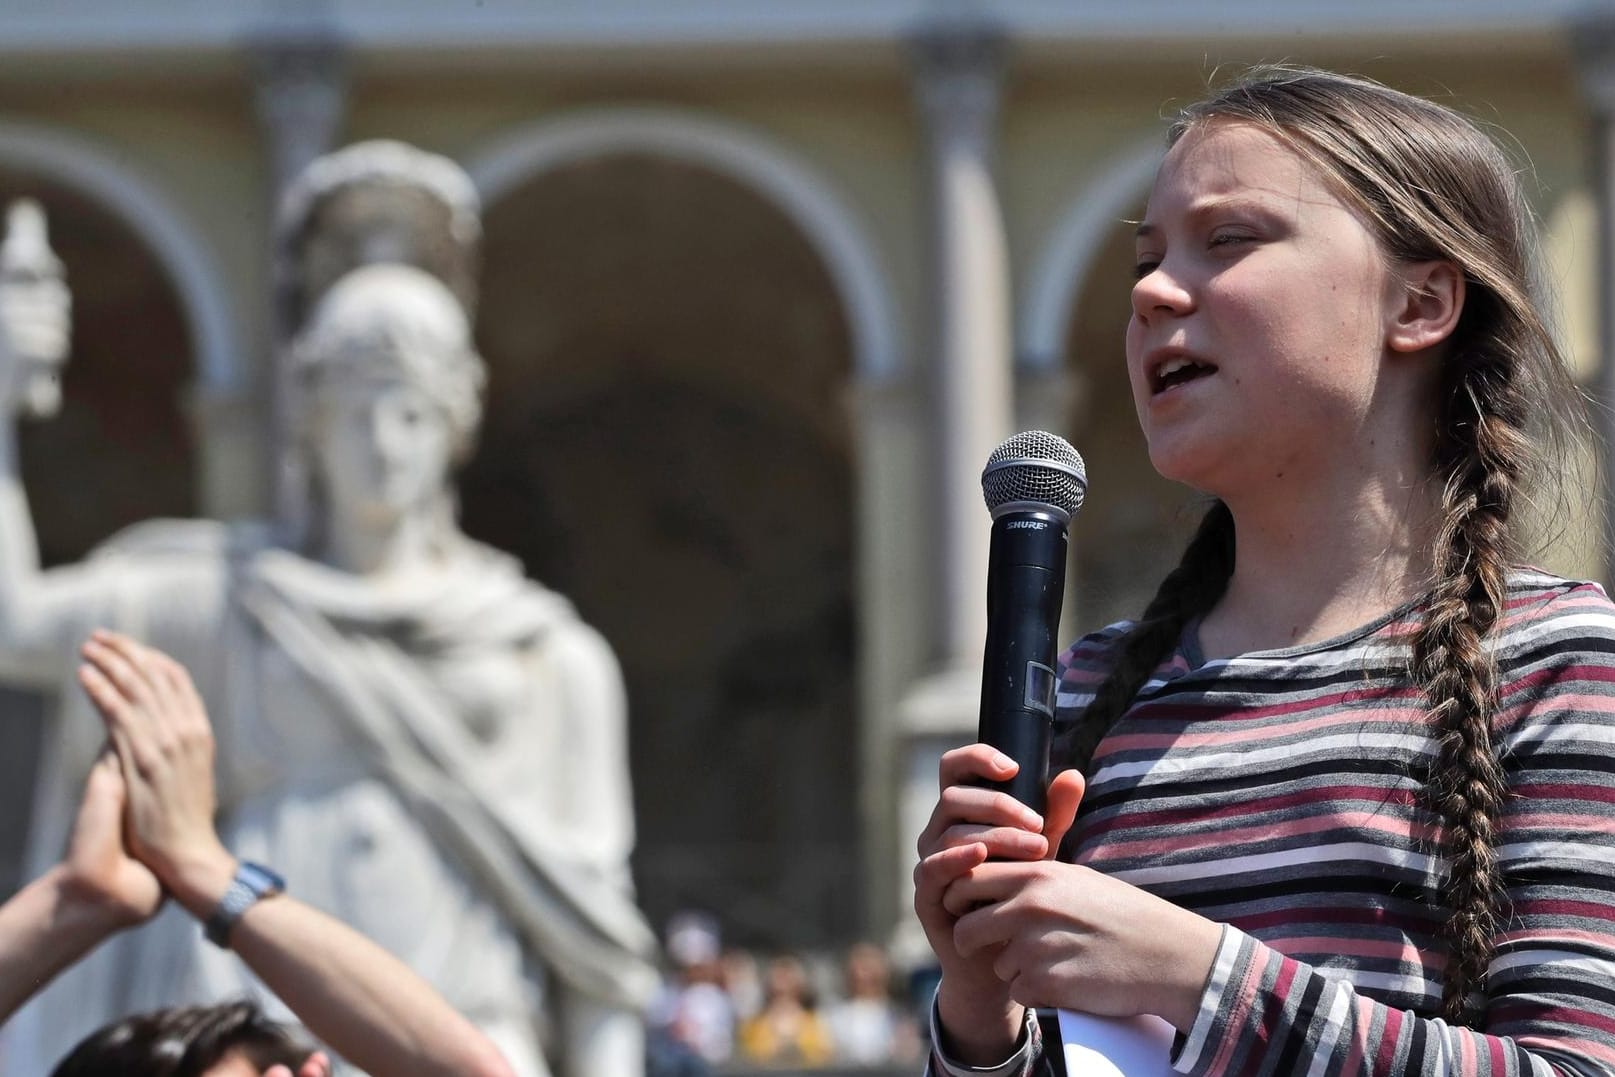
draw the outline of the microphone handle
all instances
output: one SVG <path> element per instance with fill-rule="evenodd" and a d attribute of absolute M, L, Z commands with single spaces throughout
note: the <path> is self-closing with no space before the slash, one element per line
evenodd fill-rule
<path fill-rule="evenodd" d="M 984 657 L 978 739 L 1000 750 L 1020 764 L 1017 774 L 1007 781 L 989 783 L 1041 814 L 1045 811 L 1055 691 L 1056 638 L 1063 598 L 1067 547 L 1066 520 L 1052 511 L 1029 507 L 1003 513 L 993 520 L 988 575 L 988 624 Z"/>

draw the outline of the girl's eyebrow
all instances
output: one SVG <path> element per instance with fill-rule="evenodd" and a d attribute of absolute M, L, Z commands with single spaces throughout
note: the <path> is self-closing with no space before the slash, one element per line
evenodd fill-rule
<path fill-rule="evenodd" d="M 1185 216 L 1191 218 L 1203 218 L 1219 211 L 1231 208 L 1261 214 L 1272 214 L 1273 210 L 1260 199 L 1236 194 L 1204 199 L 1188 207 Z M 1140 222 L 1135 229 L 1135 239 L 1146 239 L 1155 237 L 1160 231 L 1158 226 L 1149 222 Z"/>

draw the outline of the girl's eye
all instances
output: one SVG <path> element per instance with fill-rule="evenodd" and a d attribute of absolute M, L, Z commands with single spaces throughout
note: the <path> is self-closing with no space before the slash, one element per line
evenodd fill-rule
<path fill-rule="evenodd" d="M 1160 264 L 1159 259 L 1139 259 L 1135 265 L 1134 274 L 1134 281 L 1142 280 L 1155 270 Z"/>
<path fill-rule="evenodd" d="M 1213 234 L 1209 241 L 1209 246 L 1215 247 L 1232 245 L 1251 241 L 1254 237 L 1241 232 L 1219 232 Z"/>

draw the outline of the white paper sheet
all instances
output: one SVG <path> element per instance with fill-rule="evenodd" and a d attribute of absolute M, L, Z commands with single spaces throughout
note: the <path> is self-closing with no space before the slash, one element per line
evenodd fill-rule
<path fill-rule="evenodd" d="M 1176 1031 L 1168 1022 L 1153 1016 L 1111 1018 L 1058 1010 L 1059 1033 L 1063 1042 L 1067 1077 L 1165 1077 L 1174 1073 L 1169 1060 Z"/>

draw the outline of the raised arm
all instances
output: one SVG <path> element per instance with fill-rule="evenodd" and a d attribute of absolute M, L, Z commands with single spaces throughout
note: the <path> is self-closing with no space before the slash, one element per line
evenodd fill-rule
<path fill-rule="evenodd" d="M 314 1034 L 363 1070 L 403 1077 L 509 1077 L 511 1070 L 490 1041 L 406 966 L 356 931 L 292 897 L 280 895 L 253 903 L 229 931 L 229 945 Z M 132 851 L 191 914 L 204 922 L 215 911 L 236 873 L 239 864 L 222 845 L 214 828 L 213 740 L 207 716 L 185 670 L 166 656 L 113 633 L 98 633 L 85 645 L 81 681 L 105 720 L 129 786 L 128 829 Z"/>
<path fill-rule="evenodd" d="M 105 753 L 90 771 L 67 853 L 61 862 L 25 886 L 0 908 L 0 1025 L 37 991 L 109 936 L 152 917 L 164 898 L 157 877 L 125 851 L 122 828 L 126 791 L 116 757 Z"/>
<path fill-rule="evenodd" d="M 0 673 L 11 679 L 50 685 L 58 678 L 60 658 L 78 632 L 78 614 L 95 594 L 93 574 L 81 568 L 46 574 L 41 571 L 37 539 L 20 473 L 16 424 L 19 414 L 42 418 L 54 413 L 59 402 L 58 373 L 68 351 L 70 298 L 57 264 L 44 242 L 43 217 L 22 204 L 11 209 L 7 238 L 0 245 Z"/>

